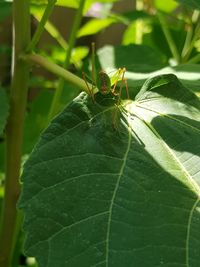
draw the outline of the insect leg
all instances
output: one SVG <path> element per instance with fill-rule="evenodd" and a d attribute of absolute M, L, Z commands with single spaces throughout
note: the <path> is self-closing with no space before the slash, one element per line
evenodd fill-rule
<path fill-rule="evenodd" d="M 82 72 L 82 76 L 84 81 L 85 81 L 89 94 L 91 97 L 94 102 L 93 86 L 92 89 L 89 87 L 87 80 L 85 76 L 85 74 L 86 73 Z"/>
<path fill-rule="evenodd" d="M 126 68 L 123 68 L 122 81 L 125 85 L 126 89 L 127 98 L 129 99 L 130 98 L 129 93 L 128 85 L 127 80 L 128 79 L 124 78 L 126 70 Z"/>
<path fill-rule="evenodd" d="M 116 82 L 114 84 L 112 91 L 113 95 L 117 96 L 119 94 L 115 92 L 116 87 L 120 79 L 121 74 L 123 69 L 119 68 L 115 74 L 113 75 L 116 76 Z"/>

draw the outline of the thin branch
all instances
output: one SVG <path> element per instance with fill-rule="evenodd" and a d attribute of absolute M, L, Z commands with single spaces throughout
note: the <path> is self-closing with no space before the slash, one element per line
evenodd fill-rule
<path fill-rule="evenodd" d="M 162 29 L 168 44 L 173 57 L 174 57 L 174 58 L 177 62 L 178 64 L 180 61 L 180 56 L 177 48 L 170 31 L 169 29 L 166 21 L 165 18 L 162 13 L 158 12 L 157 13 L 158 18 L 160 22 L 160 24 Z"/>
<path fill-rule="evenodd" d="M 76 13 L 76 15 L 73 24 L 72 30 L 70 35 L 68 47 L 65 60 L 63 66 L 64 69 L 67 69 L 69 67 L 72 50 L 74 47 L 76 40 L 77 33 L 81 23 L 83 10 L 85 2 L 85 0 L 80 0 L 79 7 Z M 48 122 L 51 120 L 54 115 L 58 112 L 60 104 L 60 99 L 61 99 L 64 86 L 64 80 L 61 76 L 58 82 L 58 86 L 54 95 L 54 96 L 50 109 L 48 116 Z"/>
<path fill-rule="evenodd" d="M 20 56 L 21 59 L 37 64 L 43 67 L 49 71 L 60 77 L 61 77 L 65 80 L 81 89 L 82 90 L 89 94 L 87 87 L 84 80 L 80 78 L 72 73 L 68 71 L 56 64 L 50 61 L 44 57 L 40 55 L 36 54 L 25 54 Z M 90 87 L 93 85 L 89 84 Z M 97 90 L 97 88 L 95 91 L 96 94 Z"/>
<path fill-rule="evenodd" d="M 45 28 L 46 27 L 44 27 L 54 8 L 55 4 L 58 1 L 56 0 L 49 0 L 42 17 L 34 34 L 32 39 L 27 48 L 27 52 L 32 51 L 34 50 Z"/>

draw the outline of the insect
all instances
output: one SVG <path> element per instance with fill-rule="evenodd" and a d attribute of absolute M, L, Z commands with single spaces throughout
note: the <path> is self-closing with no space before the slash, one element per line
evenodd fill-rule
<path fill-rule="evenodd" d="M 124 76 L 125 76 L 126 69 L 125 68 L 121 68 L 117 69 L 111 77 L 103 70 L 100 70 L 97 74 L 95 66 L 95 53 L 94 44 L 92 44 L 92 85 L 87 82 L 86 76 L 83 72 L 83 78 L 86 84 L 89 93 L 94 102 L 97 102 L 104 106 L 110 105 L 114 105 L 115 106 L 113 114 L 112 122 L 114 129 L 117 129 L 118 113 L 118 107 L 120 106 L 122 89 L 125 85 L 127 97 L 129 99 L 128 85 L 126 80 Z M 98 88 L 98 93 L 97 91 Z"/>
<path fill-rule="evenodd" d="M 87 81 L 85 74 L 83 72 L 83 78 L 86 84 L 89 93 L 93 100 L 95 101 L 95 97 L 94 95 L 95 89 L 98 89 L 100 93 L 104 96 L 108 95 L 112 97 L 117 100 L 118 104 L 120 103 L 121 98 L 121 94 L 123 86 L 124 84 L 126 89 L 127 98 L 129 98 L 128 85 L 126 80 L 124 76 L 125 76 L 126 69 L 124 68 L 120 68 L 114 72 L 114 73 L 110 79 L 109 75 L 103 70 L 101 70 L 97 73 L 96 74 L 95 61 L 95 52 L 94 43 L 92 43 L 92 86 L 90 87 Z M 120 86 L 118 89 L 117 87 L 120 82 Z"/>

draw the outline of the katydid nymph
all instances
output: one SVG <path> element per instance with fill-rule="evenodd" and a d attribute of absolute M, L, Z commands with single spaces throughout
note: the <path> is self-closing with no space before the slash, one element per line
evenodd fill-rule
<path fill-rule="evenodd" d="M 126 82 L 125 75 L 126 69 L 124 68 L 120 68 L 115 71 L 111 78 L 109 76 L 104 70 L 100 70 L 97 74 L 95 64 L 95 53 L 94 42 L 92 45 L 92 86 L 87 82 L 85 74 L 83 72 L 83 78 L 86 84 L 89 94 L 94 102 L 98 102 L 101 105 L 105 106 L 110 105 L 110 104 L 116 106 L 115 111 L 113 117 L 113 124 L 115 129 L 116 127 L 117 116 L 118 110 L 119 105 L 120 107 L 121 99 L 121 94 L 123 86 L 125 85 L 127 96 L 128 99 L 129 97 L 127 80 Z M 120 84 L 119 88 L 117 88 L 118 84 Z M 98 88 L 98 92 L 94 94 L 97 90 Z"/>
<path fill-rule="evenodd" d="M 102 95 L 105 96 L 109 94 L 111 94 L 117 101 L 119 104 L 121 97 L 121 92 L 124 84 L 126 88 L 127 98 L 129 98 L 128 87 L 127 81 L 126 80 L 124 76 L 125 76 L 126 69 L 124 68 L 120 68 L 114 72 L 114 73 L 110 79 L 109 75 L 103 70 L 100 70 L 97 74 L 96 70 L 95 59 L 95 47 L 93 42 L 92 45 L 92 85 L 91 89 L 86 79 L 86 77 L 84 73 L 83 74 L 83 78 L 85 82 L 88 89 L 88 91 L 91 96 L 93 100 L 95 100 L 94 93 L 94 89 L 97 88 Z M 117 91 L 117 86 L 120 81 L 120 87 L 118 93 Z"/>

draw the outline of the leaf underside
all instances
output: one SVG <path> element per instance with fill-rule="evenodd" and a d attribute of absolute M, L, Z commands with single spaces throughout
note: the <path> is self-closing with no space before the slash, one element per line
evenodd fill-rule
<path fill-rule="evenodd" d="M 56 118 L 42 135 L 31 156 L 25 165 L 22 178 L 23 184 L 23 190 L 19 205 L 25 214 L 24 227 L 26 234 L 25 251 L 27 255 L 35 256 L 40 267 L 97 267 L 151 267 L 155 266 L 176 267 L 188 266 L 197 267 L 200 261 L 200 207 L 199 200 L 200 192 L 199 188 L 200 178 L 200 137 L 200 107 L 198 99 L 178 81 L 174 75 L 162 75 L 146 82 L 135 100 L 122 101 L 120 105 L 103 106 L 93 102 L 89 97 L 82 93 Z"/>

